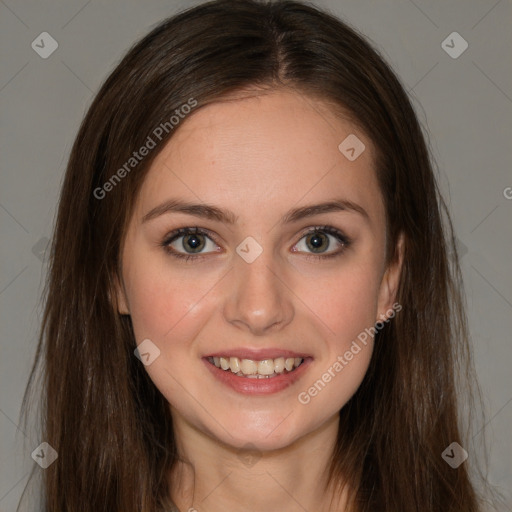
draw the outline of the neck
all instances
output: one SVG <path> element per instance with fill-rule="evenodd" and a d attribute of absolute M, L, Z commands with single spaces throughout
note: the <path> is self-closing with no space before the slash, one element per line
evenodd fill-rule
<path fill-rule="evenodd" d="M 327 488 L 327 471 L 335 445 L 339 418 L 337 414 L 315 431 L 308 434 L 288 446 L 260 452 L 256 446 L 248 445 L 239 449 L 223 444 L 191 426 L 181 418 L 174 419 L 176 437 L 180 458 L 171 471 L 171 496 L 181 511 L 214 512 L 245 509 L 249 505 L 252 512 L 267 512 L 272 511 L 303 512 L 307 510 L 318 512 L 348 512 L 345 493 L 341 496 L 335 496 L 333 490 Z"/>

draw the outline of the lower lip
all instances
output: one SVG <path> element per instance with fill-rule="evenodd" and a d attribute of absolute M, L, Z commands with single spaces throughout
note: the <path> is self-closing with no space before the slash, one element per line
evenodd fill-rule
<path fill-rule="evenodd" d="M 283 390 L 295 383 L 307 370 L 312 360 L 311 358 L 305 358 L 302 364 L 291 372 L 280 374 L 274 377 L 259 379 L 243 377 L 237 376 L 229 370 L 223 370 L 213 365 L 204 357 L 203 361 L 212 374 L 216 378 L 226 385 L 238 392 L 243 394 L 260 395 L 272 394 Z"/>

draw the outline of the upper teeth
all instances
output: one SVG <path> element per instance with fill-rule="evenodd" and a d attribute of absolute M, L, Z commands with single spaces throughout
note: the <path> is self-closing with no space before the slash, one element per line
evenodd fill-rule
<path fill-rule="evenodd" d="M 269 376 L 273 374 L 277 374 L 282 373 L 286 370 L 291 371 L 302 363 L 303 359 L 298 357 L 294 358 L 287 358 L 281 357 L 274 359 L 266 359 L 257 361 L 249 359 L 240 359 L 236 357 L 210 357 L 209 361 L 219 368 L 225 370 L 229 370 L 234 373 L 240 375 Z"/>

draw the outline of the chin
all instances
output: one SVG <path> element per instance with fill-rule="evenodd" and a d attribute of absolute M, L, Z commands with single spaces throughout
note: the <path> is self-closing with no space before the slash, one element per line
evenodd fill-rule
<path fill-rule="evenodd" d="M 219 441 L 236 449 L 254 449 L 262 451 L 268 451 L 286 448 L 311 431 L 311 426 L 306 424 L 306 419 L 303 420 L 301 425 L 296 424 L 297 418 L 291 421 L 292 416 L 297 415 L 297 411 L 290 411 L 283 415 L 278 417 L 274 414 L 271 416 L 263 416 L 255 417 L 253 413 L 245 418 L 239 414 L 232 421 L 233 428 L 226 428 L 227 432 L 216 424 L 214 435 Z"/>

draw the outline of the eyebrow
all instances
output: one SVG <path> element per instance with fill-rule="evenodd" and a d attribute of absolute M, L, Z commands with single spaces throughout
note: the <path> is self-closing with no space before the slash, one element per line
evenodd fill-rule
<path fill-rule="evenodd" d="M 171 199 L 157 206 L 144 215 L 142 219 L 142 224 L 162 215 L 175 212 L 182 213 L 218 221 L 231 225 L 235 224 L 238 218 L 233 212 L 208 204 L 196 204 L 176 199 Z M 359 214 L 366 220 L 370 220 L 369 216 L 365 209 L 354 202 L 343 199 L 335 199 L 330 201 L 318 204 L 304 206 L 292 209 L 283 216 L 280 222 L 284 224 L 296 222 L 306 218 L 325 213 L 344 211 Z"/>

